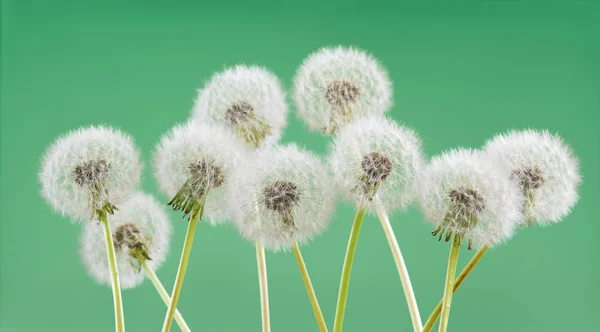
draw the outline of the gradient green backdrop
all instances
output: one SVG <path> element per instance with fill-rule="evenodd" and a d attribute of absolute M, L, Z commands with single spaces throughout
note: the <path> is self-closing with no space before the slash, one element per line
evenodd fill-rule
<path fill-rule="evenodd" d="M 450 331 L 596 331 L 600 291 L 600 226 L 598 200 L 600 196 L 600 5 L 591 3 L 530 3 L 427 5 L 345 1 L 329 5 L 316 1 L 284 1 L 276 5 L 245 1 L 204 4 L 200 1 L 2 1 L 0 280 L 0 331 L 110 331 L 113 327 L 111 290 L 93 283 L 80 263 L 78 239 L 80 227 L 53 213 L 40 197 L 37 175 L 41 154 L 56 137 L 76 127 L 104 123 L 121 128 L 135 136 L 146 164 L 142 187 L 162 199 L 151 173 L 151 151 L 161 134 L 188 117 L 197 89 L 215 72 L 239 63 L 265 65 L 276 73 L 288 89 L 298 65 L 307 54 L 325 45 L 356 45 L 373 53 L 388 69 L 394 82 L 395 104 L 390 115 L 421 133 L 428 156 L 457 146 L 478 147 L 494 134 L 513 128 L 544 128 L 560 133 L 580 157 L 583 176 L 580 201 L 566 221 L 548 228 L 525 228 L 506 245 L 491 251 L 455 298 L 450 323 Z M 259 300 L 254 250 L 229 226 L 213 228 L 203 223 L 199 228 L 179 308 L 194 331 L 260 331 Z M 399 279 L 379 222 L 369 215 L 360 235 L 346 315 L 345 331 L 410 331 L 410 321 Z M 406 259 L 424 320 L 442 294 L 449 245 L 435 241 L 417 208 L 392 214 L 392 222 Z M 302 249 L 327 322 L 332 326 L 341 268 L 353 213 L 351 205 L 341 202 L 327 232 Z M 267 254 L 273 331 L 316 331 L 316 324 L 292 253 Z M 159 331 L 166 309 L 148 280 L 138 288 L 123 292 L 128 331 Z M 283 142 L 294 141 L 321 154 L 327 151 L 328 138 L 307 131 L 292 109 Z M 172 287 L 186 225 L 178 213 L 171 213 L 175 233 L 167 263 L 157 272 L 168 289 Z M 473 254 L 463 251 L 461 265 Z"/>

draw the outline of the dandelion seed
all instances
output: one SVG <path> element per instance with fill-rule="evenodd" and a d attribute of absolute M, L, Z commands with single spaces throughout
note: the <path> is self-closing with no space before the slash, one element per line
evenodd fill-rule
<path fill-rule="evenodd" d="M 329 160 L 335 181 L 346 197 L 355 203 L 359 207 L 364 206 L 372 208 L 379 204 L 388 212 L 400 207 L 405 207 L 412 199 L 412 192 L 410 188 L 415 175 L 422 164 L 422 155 L 420 141 L 416 134 L 410 129 L 397 125 L 393 122 L 383 117 L 370 117 L 355 120 L 339 131 L 334 139 Z"/>
<path fill-rule="evenodd" d="M 120 281 L 123 289 L 134 288 L 144 280 L 144 274 L 139 263 L 140 259 L 148 260 L 148 265 L 154 270 L 158 269 L 164 261 L 168 252 L 169 241 L 172 231 L 170 222 L 162 206 L 150 195 L 138 191 L 128 200 L 120 205 L 119 209 L 111 218 L 110 223 L 112 227 Z M 106 257 L 106 250 L 103 229 L 95 223 L 87 223 L 84 228 L 80 242 L 82 247 L 81 253 L 82 259 L 88 273 L 99 283 L 105 285 L 111 285 L 111 275 Z"/>
<path fill-rule="evenodd" d="M 239 65 L 214 75 L 209 81 L 204 88 L 199 91 L 193 110 L 193 120 L 199 123 L 222 125 L 226 127 L 253 148 L 263 147 L 274 143 L 279 139 L 282 130 L 285 126 L 288 109 L 285 99 L 285 95 L 277 77 L 269 71 L 261 67 Z"/>
<path fill-rule="evenodd" d="M 540 224 L 545 225 L 557 222 L 567 215 L 578 200 L 577 187 L 581 181 L 581 177 L 578 167 L 578 162 L 571 149 L 557 136 L 544 131 L 526 130 L 522 131 L 513 131 L 506 134 L 496 136 L 485 145 L 485 152 L 492 161 L 508 168 L 510 172 L 509 177 L 518 183 L 525 197 L 523 212 L 530 223 L 534 221 Z"/>
<path fill-rule="evenodd" d="M 294 81 L 294 96 L 300 117 L 305 121 L 310 129 L 314 131 L 321 131 L 326 134 L 333 134 L 346 124 L 359 117 L 370 115 L 380 115 L 389 110 L 392 102 L 392 94 L 391 83 L 385 70 L 376 59 L 361 50 L 339 46 L 334 48 L 323 48 L 310 55 L 299 68 Z"/>
<path fill-rule="evenodd" d="M 258 152 L 244 167 L 237 170 L 230 192 L 230 207 L 236 225 L 244 237 L 253 241 L 258 241 L 266 248 L 274 251 L 291 248 L 296 241 L 302 243 L 322 232 L 326 227 L 332 212 L 335 193 L 328 178 L 326 166 L 315 156 L 292 145 L 288 145 Z"/>
<path fill-rule="evenodd" d="M 242 144 L 230 133 L 225 129 L 218 126 L 201 125 L 193 122 L 175 127 L 162 138 L 154 154 L 155 175 L 162 191 L 172 198 L 169 203 L 175 210 L 182 210 L 185 216 L 190 216 L 197 205 L 206 200 L 204 208 L 204 216 L 214 224 L 224 221 L 227 217 L 226 188 L 230 173 L 244 156 Z"/>
<path fill-rule="evenodd" d="M 117 130 L 101 126 L 93 126 L 75 130 L 60 138 L 46 151 L 41 165 L 40 179 L 42 186 L 42 195 L 55 210 L 76 220 L 99 219 L 99 214 L 111 214 L 120 203 L 124 202 L 137 186 L 142 168 L 139 159 L 139 152 L 134 146 L 131 137 Z"/>
<path fill-rule="evenodd" d="M 523 196 L 515 183 L 509 180 L 505 171 L 486 160 L 481 152 L 465 149 L 449 151 L 433 158 L 430 164 L 424 168 L 415 181 L 415 188 L 419 198 L 419 202 L 427 220 L 433 224 L 435 230 L 432 234 L 442 240 L 449 241 L 453 235 L 469 241 L 469 247 L 486 245 L 491 246 L 503 242 L 511 236 L 516 225 L 522 220 L 521 205 L 523 201 Z"/>

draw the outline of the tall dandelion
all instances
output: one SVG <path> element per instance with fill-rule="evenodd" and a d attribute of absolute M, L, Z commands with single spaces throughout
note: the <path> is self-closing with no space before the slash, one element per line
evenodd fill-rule
<path fill-rule="evenodd" d="M 192 116 L 193 120 L 199 123 L 206 123 L 224 126 L 234 133 L 253 149 L 273 144 L 278 140 L 285 125 L 288 108 L 285 99 L 285 95 L 278 78 L 272 73 L 263 67 L 238 65 L 213 76 L 199 92 L 193 108 Z"/>
<path fill-rule="evenodd" d="M 114 245 L 121 286 L 124 289 L 136 287 L 143 282 L 145 276 L 150 279 L 166 305 L 170 304 L 170 298 L 154 271 L 161 266 L 167 255 L 170 238 L 172 231 L 170 222 L 164 210 L 152 196 L 138 191 L 128 200 L 120 206 L 111 219 L 113 230 Z M 81 238 L 81 256 L 88 273 L 100 284 L 110 285 L 111 279 L 108 263 L 106 262 L 103 236 L 94 223 L 86 223 Z M 178 310 L 174 316 L 182 331 L 190 331 Z"/>
<path fill-rule="evenodd" d="M 348 199 L 356 204 L 357 211 L 350 236 L 342 273 L 334 327 L 335 332 L 341 331 L 347 298 L 352 265 L 362 220 L 366 210 L 373 210 L 377 213 L 387 238 L 399 273 L 409 309 L 414 331 L 421 331 L 421 319 L 407 269 L 387 214 L 394 209 L 406 207 L 412 198 L 412 193 L 409 189 L 417 172 L 422 164 L 422 155 L 419 138 L 412 130 L 398 125 L 384 117 L 374 116 L 356 120 L 343 127 L 334 138 L 330 159 L 331 167 L 336 183 Z"/>
<path fill-rule="evenodd" d="M 110 280 L 113 291 L 116 331 L 124 331 L 124 321 L 120 285 L 111 229 L 108 219 L 108 214 L 113 214 L 135 189 L 138 184 L 142 167 L 139 161 L 139 152 L 135 147 L 131 137 L 115 129 L 101 126 L 92 126 L 75 130 L 56 140 L 44 155 L 41 167 L 40 178 L 42 186 L 42 195 L 57 212 L 70 217 L 75 221 L 91 220 L 103 223 L 105 245 L 110 273 Z"/>
<path fill-rule="evenodd" d="M 320 331 L 328 331 L 322 314 L 305 264 L 298 245 L 306 242 L 324 230 L 332 213 L 335 194 L 328 178 L 326 166 L 315 156 L 292 145 L 275 147 L 265 151 L 259 151 L 243 168 L 239 168 L 230 189 L 231 197 L 230 203 L 234 222 L 242 236 L 256 244 L 261 296 L 263 331 L 270 331 L 266 265 L 264 257 L 264 248 L 275 251 L 292 249 L 296 257 Z"/>
<path fill-rule="evenodd" d="M 433 158 L 418 176 L 415 182 L 415 188 L 421 208 L 426 218 L 436 229 L 431 233 L 440 240 L 452 241 L 448 264 L 439 331 L 443 332 L 447 330 L 450 309 L 455 283 L 456 267 L 461 244 L 467 241 L 469 249 L 473 247 L 489 247 L 505 241 L 512 236 L 514 228 L 522 219 L 521 207 L 523 196 L 515 183 L 509 180 L 504 169 L 497 167 L 488 161 L 477 151 L 463 149 L 448 152 Z M 427 322 L 424 330 L 431 330 Z"/>
<path fill-rule="evenodd" d="M 241 143 L 230 133 L 226 129 L 216 126 L 201 125 L 197 123 L 190 122 L 174 127 L 169 133 L 163 136 L 155 151 L 154 157 L 155 175 L 158 181 L 160 189 L 172 199 L 168 203 L 175 211 L 182 211 L 184 218 L 188 216 L 188 227 L 179 267 L 168 311 L 164 322 L 163 331 L 169 331 L 171 327 L 173 318 L 183 283 L 190 255 L 197 221 L 206 217 L 213 225 L 227 218 L 227 209 L 225 195 L 230 172 L 237 164 L 239 159 L 243 157 Z"/>
<path fill-rule="evenodd" d="M 328 135 L 333 134 L 343 126 L 355 118 L 370 115 L 380 115 L 388 111 L 392 103 L 392 85 L 386 71 L 374 57 L 359 49 L 339 46 L 332 48 L 323 48 L 309 55 L 297 71 L 294 81 L 294 99 L 296 103 L 299 115 L 312 131 L 320 131 Z"/>

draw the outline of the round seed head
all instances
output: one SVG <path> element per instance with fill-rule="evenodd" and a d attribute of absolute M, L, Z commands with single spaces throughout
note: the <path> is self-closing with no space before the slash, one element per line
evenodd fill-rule
<path fill-rule="evenodd" d="M 447 241 L 454 235 L 468 241 L 469 246 L 494 245 L 502 242 L 511 237 L 515 228 L 521 221 L 523 217 L 520 208 L 524 198 L 515 182 L 508 180 L 506 171 L 489 162 L 480 152 L 465 149 L 451 151 L 435 157 L 431 161 L 419 174 L 415 181 L 414 187 L 417 192 L 419 204 L 427 219 L 435 228 L 434 235 Z"/>
<path fill-rule="evenodd" d="M 407 206 L 413 198 L 413 194 L 410 188 L 414 178 L 423 161 L 420 142 L 414 131 L 398 125 L 392 121 L 383 117 L 370 117 L 357 119 L 341 129 L 334 138 L 329 159 L 330 166 L 336 183 L 343 194 L 358 207 L 363 206 L 374 208 L 376 204 L 381 204 L 384 209 L 389 212 L 397 208 L 402 208 Z"/>
<path fill-rule="evenodd" d="M 152 196 L 138 191 L 128 200 L 121 205 L 119 210 L 113 215 L 108 217 L 112 232 L 121 287 L 125 289 L 137 286 L 144 280 L 145 274 L 138 259 L 145 259 L 150 268 L 154 270 L 158 269 L 164 261 L 168 252 L 168 247 L 172 231 L 171 226 L 162 204 L 158 203 Z M 93 222 L 85 224 L 81 239 L 81 257 L 88 273 L 92 277 L 99 283 L 111 287 L 111 276 L 106 255 L 106 243 L 102 224 Z"/>
<path fill-rule="evenodd" d="M 131 137 L 115 129 L 99 126 L 95 126 L 75 130 L 56 140 L 44 155 L 39 176 L 42 187 L 42 195 L 55 210 L 70 217 L 75 221 L 98 219 L 98 210 L 108 214 L 117 206 L 124 202 L 137 186 L 142 168 L 139 159 L 139 152 L 134 146 Z"/>
<path fill-rule="evenodd" d="M 522 130 L 524 131 L 514 131 L 494 137 L 485 145 L 485 151 L 490 159 L 494 162 L 505 167 L 509 170 L 508 177 L 518 184 L 526 198 L 522 207 L 525 217 L 530 223 L 534 222 L 545 225 L 557 222 L 569 214 L 578 199 L 577 188 L 581 181 L 581 177 L 578 167 L 578 161 L 569 146 L 564 143 L 561 138 L 546 131 Z"/>
<path fill-rule="evenodd" d="M 265 248 L 273 250 L 288 249 L 296 242 L 305 242 L 323 231 L 327 225 L 332 212 L 335 192 L 327 175 L 327 169 L 319 159 L 310 153 L 300 150 L 294 145 L 287 145 L 259 151 L 249 159 L 244 166 L 237 169 L 229 189 L 230 197 L 230 206 L 235 224 L 243 236 L 252 241 L 259 241 Z"/>
<path fill-rule="evenodd" d="M 206 199 L 204 210 L 204 217 L 214 224 L 228 219 L 226 197 L 226 187 L 229 180 L 231 170 L 235 168 L 244 157 L 244 146 L 233 134 L 223 127 L 208 125 L 201 125 L 195 122 L 189 122 L 175 127 L 171 131 L 163 136 L 155 149 L 154 158 L 155 176 L 158 181 L 161 191 L 167 195 L 175 209 L 182 209 L 186 214 L 185 205 L 189 203 L 201 203 Z"/>
<path fill-rule="evenodd" d="M 333 134 L 355 118 L 374 115 L 380 115 L 389 110 L 392 102 L 392 85 L 385 69 L 370 55 L 358 49 L 338 46 L 334 48 L 323 48 L 308 56 L 298 70 L 294 82 L 294 97 L 300 117 L 304 120 L 310 129 L 314 131 L 320 131 L 328 135 Z"/>
<path fill-rule="evenodd" d="M 239 65 L 216 74 L 208 81 L 203 89 L 199 90 L 192 113 L 192 117 L 195 122 L 222 125 L 243 141 L 248 148 L 253 149 L 274 144 L 278 140 L 285 125 L 288 109 L 285 98 L 285 94 L 277 77 L 269 71 L 261 67 Z"/>

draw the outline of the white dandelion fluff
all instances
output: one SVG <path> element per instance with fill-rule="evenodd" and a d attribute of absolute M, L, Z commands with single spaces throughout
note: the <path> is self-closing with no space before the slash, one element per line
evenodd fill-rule
<path fill-rule="evenodd" d="M 227 218 L 226 192 L 225 188 L 230 180 L 230 173 L 244 157 L 242 143 L 227 130 L 219 126 L 200 125 L 194 122 L 188 123 L 174 127 L 171 131 L 163 136 L 155 149 L 154 158 L 155 176 L 158 181 L 161 191 L 173 199 L 170 204 L 176 209 L 182 209 L 186 216 L 194 204 L 205 202 L 203 214 L 213 225 Z"/>
<path fill-rule="evenodd" d="M 419 202 L 425 217 L 436 229 L 433 234 L 448 241 L 453 234 L 469 241 L 469 248 L 472 244 L 477 247 L 484 245 L 493 246 L 511 237 L 514 229 L 522 220 L 521 206 L 523 201 L 523 197 L 516 183 L 508 179 L 505 169 L 496 166 L 483 157 L 482 152 L 466 149 L 451 151 L 435 157 L 431 161 L 419 174 L 415 182 Z"/>
<path fill-rule="evenodd" d="M 413 130 L 397 125 L 394 121 L 378 116 L 358 119 L 350 123 L 339 131 L 334 138 L 329 160 L 335 181 L 342 193 L 359 207 L 364 206 L 375 209 L 377 203 L 388 212 L 400 207 L 405 207 L 414 197 L 409 189 L 417 172 L 423 163 L 420 140 Z"/>
<path fill-rule="evenodd" d="M 325 229 L 332 213 L 335 194 L 327 174 L 327 169 L 320 159 L 311 153 L 301 150 L 295 145 L 291 144 L 260 151 L 243 167 L 238 168 L 230 190 L 230 206 L 235 224 L 245 238 L 254 241 L 259 241 L 263 247 L 276 251 L 290 248 L 295 242 L 304 243 Z"/>
<path fill-rule="evenodd" d="M 510 177 L 518 183 L 525 196 L 524 209 L 525 216 L 531 222 L 535 221 L 543 225 L 557 222 L 567 215 L 578 200 L 577 188 L 581 178 L 578 168 L 578 161 L 569 146 L 564 143 L 561 138 L 546 131 L 522 130 L 524 131 L 513 131 L 495 137 L 486 144 L 485 150 L 491 160 L 508 168 L 510 172 Z"/>
<path fill-rule="evenodd" d="M 92 126 L 75 130 L 56 140 L 44 155 L 39 176 L 42 187 L 42 195 L 55 210 L 76 220 L 87 220 L 98 217 L 98 213 L 112 212 L 115 206 L 117 207 L 137 188 L 142 168 L 139 159 L 140 155 L 130 136 L 112 128 L 100 126 Z"/>
<path fill-rule="evenodd" d="M 228 128 L 242 139 L 250 146 L 254 148 L 270 145 L 278 140 L 285 125 L 288 108 L 285 95 L 278 78 L 274 74 L 263 67 L 238 65 L 215 75 L 209 80 L 204 88 L 199 91 L 193 110 L 193 118 L 196 122 L 222 125 Z"/>
<path fill-rule="evenodd" d="M 149 194 L 137 192 L 130 199 L 123 203 L 110 219 L 113 236 L 121 287 L 125 289 L 137 286 L 144 280 L 145 274 L 142 270 L 137 257 L 144 259 L 152 270 L 158 269 L 164 261 L 167 255 L 170 238 L 172 231 L 170 222 L 162 206 Z M 111 286 L 111 275 L 107 259 L 105 237 L 102 226 L 95 223 L 87 223 L 84 228 L 81 239 L 81 256 L 87 271 L 98 283 Z"/>
<path fill-rule="evenodd" d="M 321 131 L 327 134 L 335 133 L 338 129 L 356 117 L 361 116 L 382 114 L 388 111 L 392 103 L 392 84 L 385 69 L 378 62 L 374 57 L 358 49 L 338 46 L 334 48 L 323 48 L 310 55 L 299 68 L 294 81 L 294 97 L 300 116 L 312 131 Z"/>

